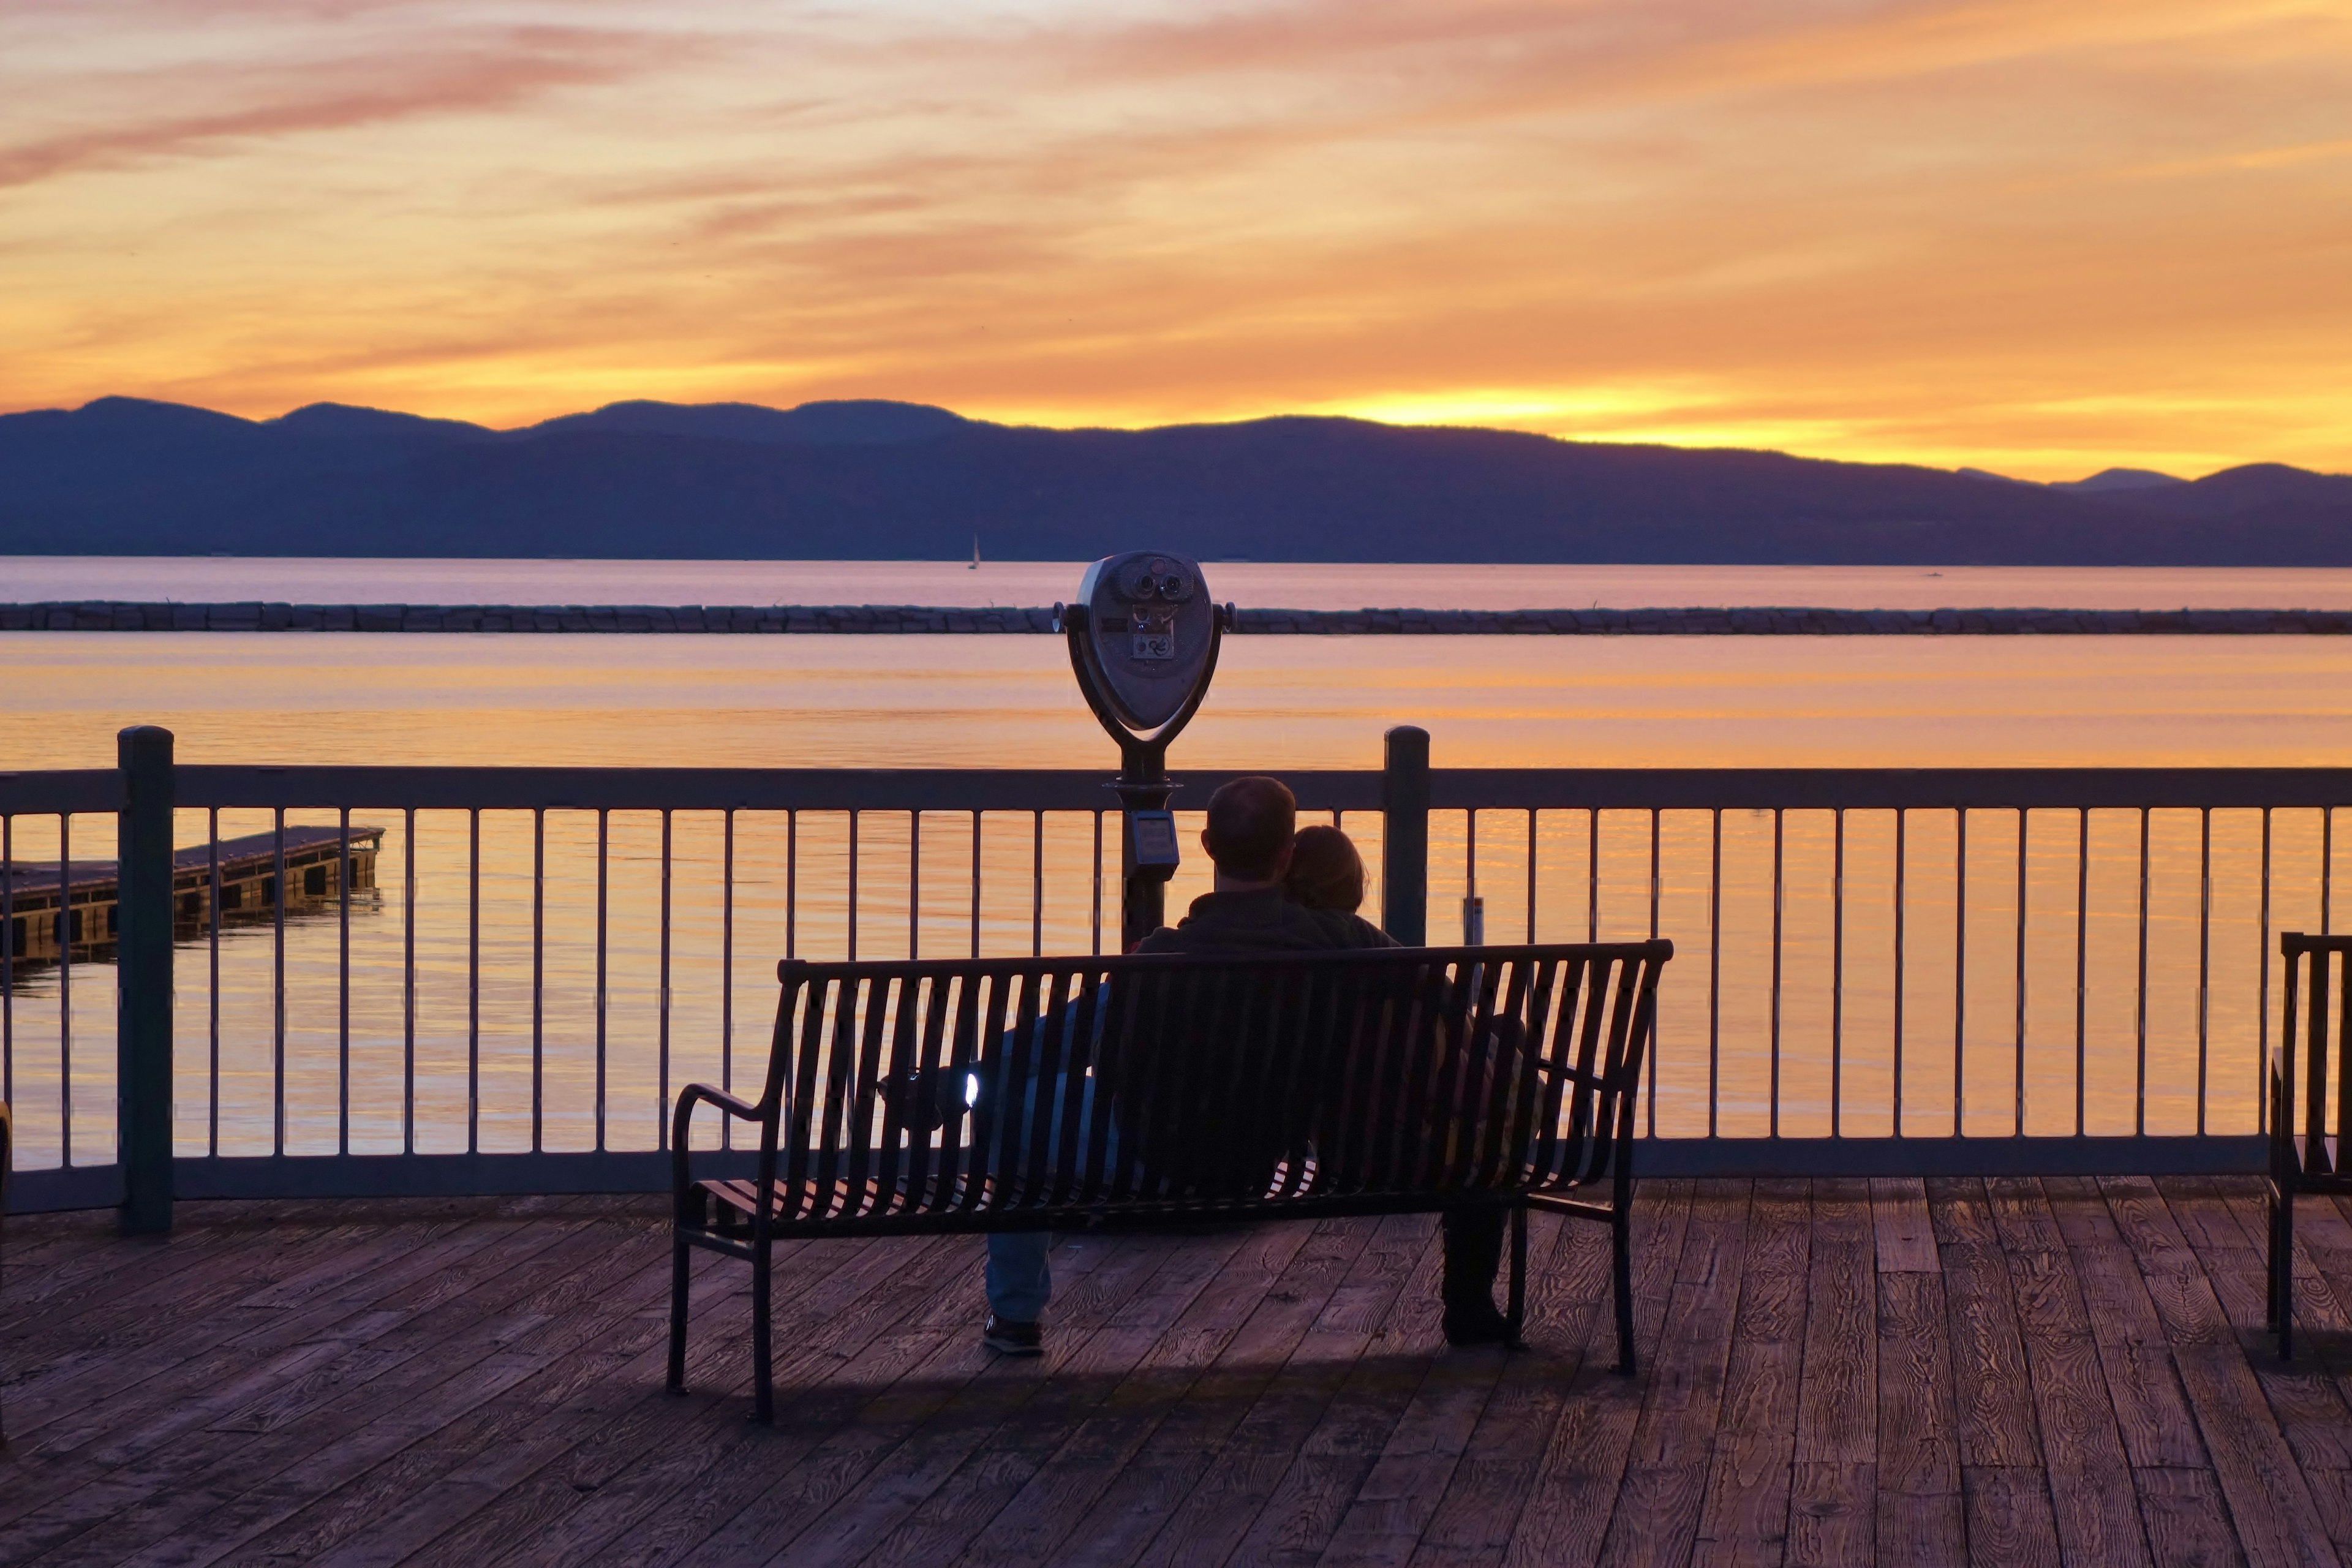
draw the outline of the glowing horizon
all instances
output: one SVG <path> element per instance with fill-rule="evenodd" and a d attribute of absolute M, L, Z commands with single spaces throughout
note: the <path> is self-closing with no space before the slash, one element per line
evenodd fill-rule
<path fill-rule="evenodd" d="M 1816 0 L 1764 9 L 1717 0 L 875 0 L 856 7 L 686 0 L 16 0 L 0 32 L 0 409 L 75 405 L 107 394 L 155 397 L 261 418 L 324 400 L 510 426 L 626 399 L 792 405 L 833 397 L 892 397 L 1004 423 L 1126 427 L 1317 413 L 2077 479 L 2115 465 L 2193 476 L 2252 460 L 2352 471 L 2352 8 L 2338 0 Z"/>

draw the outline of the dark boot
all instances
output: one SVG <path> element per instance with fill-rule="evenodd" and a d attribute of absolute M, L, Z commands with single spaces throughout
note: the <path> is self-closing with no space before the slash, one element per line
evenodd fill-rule
<path fill-rule="evenodd" d="M 1508 1342 L 1510 1337 L 1507 1319 L 1495 1305 L 1492 1289 L 1500 1267 L 1508 1212 L 1499 1205 L 1479 1205 L 1445 1211 L 1442 1217 L 1444 1267 L 1442 1289 L 1444 1334 L 1449 1345 L 1463 1346 Z"/>

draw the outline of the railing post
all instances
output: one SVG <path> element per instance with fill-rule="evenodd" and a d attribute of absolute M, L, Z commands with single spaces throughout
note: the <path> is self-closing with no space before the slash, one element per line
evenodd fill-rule
<path fill-rule="evenodd" d="M 1382 926 L 1390 935 L 1404 945 L 1425 945 L 1428 875 L 1428 818 L 1431 799 L 1429 733 L 1414 725 L 1391 728 L 1384 736 L 1383 806 Z"/>
<path fill-rule="evenodd" d="M 118 973 L 118 1160 L 124 1180 L 120 1228 L 126 1235 L 168 1232 L 173 1221 L 173 735 L 163 728 L 142 726 L 122 730 L 118 738 L 124 801 L 119 817 L 117 931 Z"/>

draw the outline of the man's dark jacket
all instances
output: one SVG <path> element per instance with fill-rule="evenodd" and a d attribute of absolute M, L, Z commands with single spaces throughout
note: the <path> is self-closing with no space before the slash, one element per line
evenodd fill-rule
<path fill-rule="evenodd" d="M 1104 1064 L 1118 1098 L 1122 1134 L 1148 1173 L 1197 1194 L 1241 1197 L 1265 1189 L 1280 1160 L 1301 1152 L 1328 1065 L 1299 1019 L 1276 1023 L 1265 1016 L 1276 995 L 1249 996 L 1234 990 L 1175 988 L 1124 1041 L 1123 1058 Z M 1228 957 L 1312 953 L 1397 946 L 1393 939 L 1356 914 L 1306 910 L 1275 887 L 1202 894 L 1178 925 L 1156 930 L 1138 945 L 1139 953 Z"/>

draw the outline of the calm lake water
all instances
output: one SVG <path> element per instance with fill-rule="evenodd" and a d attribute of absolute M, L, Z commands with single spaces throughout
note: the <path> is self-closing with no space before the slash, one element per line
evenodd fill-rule
<path fill-rule="evenodd" d="M 1901 1047 L 1906 1132 L 1985 1131 L 2074 1130 L 2076 917 L 2085 930 L 2083 1122 L 2094 1131 L 2192 1130 L 2202 1061 L 2209 1126 L 2251 1128 L 2273 932 L 2322 922 L 2319 814 L 2275 814 L 2270 920 L 2261 919 L 2261 813 L 2156 812 L 2147 821 L 2148 991 L 2139 993 L 2140 816 L 2042 812 L 2021 829 L 2014 814 L 1973 813 L 1964 857 L 1951 814 L 1913 813 L 1905 829 L 1906 941 L 1900 1033 L 1891 956 L 1895 825 L 1887 814 L 1848 814 L 1844 1000 L 1832 1026 L 1833 818 L 1726 813 L 1718 823 L 1704 811 L 1659 820 L 1658 929 L 1678 941 L 1660 1028 L 1659 1131 L 1705 1131 L 1712 1046 L 1722 1131 L 1768 1127 L 1774 864 L 1781 869 L 1780 1130 L 1826 1131 L 1833 1070 L 1846 1131 L 1890 1128 Z M 1180 766 L 1374 767 L 1389 724 L 1423 723 L 1441 765 L 2352 765 L 2352 638 L 1234 638 L 1210 700 L 1171 759 Z M 185 761 L 844 766 L 1113 766 L 1055 638 L 5 634 L 0 640 L 0 767 L 108 766 L 122 724 L 168 725 Z M 354 802 L 354 819 L 390 827 L 374 891 L 355 897 L 352 930 L 352 1148 L 399 1148 L 405 887 L 415 882 L 417 1146 L 466 1147 L 469 1059 L 482 1085 L 470 1134 L 485 1149 L 527 1146 L 531 1054 L 531 819 L 484 814 L 477 927 L 465 815 L 373 813 Z M 846 819 L 815 813 L 736 821 L 732 961 L 719 909 L 725 823 L 696 813 L 671 821 L 670 1085 L 743 1069 L 762 1047 L 776 956 L 846 951 Z M 1653 913 L 1648 814 L 1498 814 L 1436 822 L 1431 934 L 1451 940 L 1474 872 L 1491 938 L 1646 935 Z M 751 593 L 705 563 L 554 563 L 527 594 L 486 579 L 379 579 L 351 592 L 352 563 L 200 562 L 200 573 L 245 572 L 241 592 L 191 576 L 181 597 L 947 601 L 901 587 L 962 569 L 777 565 L 774 595 Z M 250 1153 L 272 1146 L 278 948 L 264 927 L 225 934 L 216 991 L 204 946 L 184 949 L 179 975 L 182 1148 Z M 104 1157 L 111 1120 L 111 971 L 83 965 L 65 1012 L 55 970 L 22 975 L 2 1020 L 26 1167 L 57 1162 L 70 1098 L 76 1163 Z M 661 819 L 616 812 L 608 822 L 607 1144 L 651 1147 L 659 1117 Z M 2352 604 L 2342 574 L 2030 574 L 2052 591 L 1894 596 L 1890 573 L 1841 598 L 1743 569 L 1706 595 L 1700 574 L 1654 572 L 1604 603 Z M 548 814 L 543 1016 L 549 1147 L 593 1145 L 595 815 Z M 1087 951 L 1097 938 L 1092 817 L 1005 815 L 982 825 L 983 952 Z M 927 954 L 970 949 L 970 818 L 923 821 L 919 874 L 904 817 L 861 825 L 860 955 L 903 955 L 912 883 Z M 341 947 L 334 920 L 295 920 L 285 943 L 287 1146 L 335 1148 Z M 1443 598 L 1433 569 L 1350 568 L 1384 591 L 1338 590 L 1326 605 L 1560 602 L 1496 571 Z M 37 592 L 16 561 L 0 596 L 150 595 L 117 583 Z M 1030 604 L 1069 591 L 1074 568 L 1004 568 L 1043 574 L 1003 597 Z M 54 858 L 56 823 L 19 819 L 16 857 Z M 111 855 L 110 820 L 74 822 L 75 858 Z M 869 571 L 892 592 L 801 592 L 795 582 L 852 583 Z M 1242 567 L 1211 567 L 1215 592 L 1243 599 Z M 266 829 L 267 815 L 223 813 L 224 836 Z M 2032 937 L 2022 1000 L 2015 969 L 2020 914 Z M 482 952 L 478 1016 L 469 1013 L 467 952 Z M 512 569 L 512 563 L 400 563 L 399 571 Z M 1177 907 L 1203 883 L 1197 856 L 1176 885 Z M 207 824 L 184 812 L 181 841 L 201 843 Z M 1376 850 L 1377 818 L 1346 824 Z"/>

